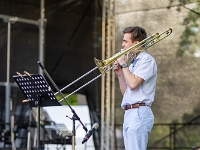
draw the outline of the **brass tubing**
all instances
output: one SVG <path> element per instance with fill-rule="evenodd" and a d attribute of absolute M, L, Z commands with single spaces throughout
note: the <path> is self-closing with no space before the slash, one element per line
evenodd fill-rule
<path fill-rule="evenodd" d="M 89 84 L 97 79 L 103 75 L 104 74 L 99 74 L 99 75 L 89 81 L 85 84 L 80 87 L 66 96 L 60 100 L 58 101 L 60 102 L 64 100 L 70 96 L 78 91 Z M 111 67 L 105 71 L 105 73 L 111 70 L 114 66 Z"/>
<path fill-rule="evenodd" d="M 143 51 L 147 49 L 153 45 L 157 43 L 168 36 L 172 33 L 172 29 L 170 28 L 160 34 L 158 33 L 153 34 L 153 35 L 148 37 L 142 41 L 135 45 L 123 51 L 121 51 L 112 56 L 112 57 L 105 60 L 99 60 L 95 58 L 95 62 L 97 66 L 77 79 L 68 85 L 66 86 L 58 92 L 57 91 L 54 95 L 58 94 L 59 93 L 68 87 L 84 77 L 98 68 L 100 71 L 102 73 L 91 80 L 74 91 L 65 97 L 58 101 L 60 102 L 64 100 L 68 97 L 75 93 L 84 87 L 89 84 L 103 75 L 107 72 L 111 70 L 114 66 L 109 67 L 111 68 L 107 68 L 108 66 L 109 65 L 123 55 L 127 54 L 128 52 L 134 48 L 135 48 L 135 51 L 130 54 L 134 55 L 138 52 Z M 141 48 L 143 49 L 138 49 Z"/>
<path fill-rule="evenodd" d="M 92 69 L 80 77 L 69 84 L 60 90 L 61 91 L 65 90 L 65 89 L 78 81 L 84 77 L 92 72 L 98 68 L 99 67 L 96 67 Z M 59 92 L 57 92 L 53 95 L 55 95 L 59 94 Z"/>

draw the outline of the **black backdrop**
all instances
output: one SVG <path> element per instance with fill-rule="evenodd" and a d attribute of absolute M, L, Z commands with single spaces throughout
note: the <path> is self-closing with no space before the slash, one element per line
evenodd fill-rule
<path fill-rule="evenodd" d="M 95 68 L 94 57 L 101 59 L 101 29 L 102 1 L 85 0 L 49 0 L 45 2 L 45 18 L 47 19 L 45 35 L 45 68 L 58 86 L 62 88 L 93 68 Z M 14 82 L 12 76 L 16 74 L 16 70 L 21 73 L 24 71 L 34 74 L 38 74 L 38 67 L 37 62 L 39 58 L 39 31 L 37 26 L 17 22 L 11 25 L 11 42 L 10 65 L 10 78 L 11 82 Z M 40 0 L 0 0 L 0 14 L 19 17 L 28 19 L 37 20 L 40 18 Z M 86 95 L 88 105 L 92 124 L 96 122 L 100 123 L 100 101 L 101 79 L 98 79 L 77 92 Z M 7 40 L 7 23 L 0 19 L 0 82 L 6 82 Z M 75 90 L 99 74 L 99 70 L 97 70 L 75 84 L 74 84 L 62 92 L 69 93 Z M 0 97 L 1 99 L 0 104 L 1 108 L 0 110 L 2 121 L 4 121 L 5 95 L 5 88 L 1 86 L 0 89 Z M 18 88 L 12 88 L 12 93 L 15 97 L 15 105 L 22 105 L 20 101 L 24 98 L 21 92 Z M 94 137 L 95 139 L 95 146 L 98 147 L 100 138 L 100 132 L 97 132 Z"/>

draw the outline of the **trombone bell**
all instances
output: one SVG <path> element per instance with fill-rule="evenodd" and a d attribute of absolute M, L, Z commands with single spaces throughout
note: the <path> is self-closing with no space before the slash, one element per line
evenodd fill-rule
<path fill-rule="evenodd" d="M 101 74 L 104 74 L 107 68 L 106 63 L 105 65 L 104 61 L 94 58 L 94 61 L 99 70 L 100 70 Z"/>

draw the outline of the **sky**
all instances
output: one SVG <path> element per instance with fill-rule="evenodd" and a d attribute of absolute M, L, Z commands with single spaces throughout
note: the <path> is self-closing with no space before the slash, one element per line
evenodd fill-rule
<path fill-rule="evenodd" d="M 65 124 L 68 130 L 72 131 L 73 127 L 72 129 L 73 123 L 71 119 L 69 119 L 74 115 L 69 107 L 70 106 L 55 106 L 51 107 L 43 107 L 44 111 L 45 109 L 46 111 L 52 120 L 53 121 L 57 123 L 55 124 Z M 86 133 L 79 121 L 75 121 L 76 135 L 76 142 L 75 149 L 78 150 L 94 150 L 93 138 L 91 136 L 90 139 L 84 144 L 82 144 L 82 141 Z M 74 110 L 80 119 L 83 124 L 87 127 L 88 131 L 91 129 L 91 123 L 89 115 L 89 110 L 87 105 L 83 105 L 79 106 L 71 106 Z M 58 145 L 48 145 L 48 148 L 44 148 L 46 149 L 51 150 L 56 150 L 56 146 Z M 65 150 L 71 149 L 71 146 L 69 145 L 68 144 L 65 148 Z M 65 116 L 69 116 L 70 118 L 69 118 Z M 45 147 L 47 147 L 46 145 Z"/>

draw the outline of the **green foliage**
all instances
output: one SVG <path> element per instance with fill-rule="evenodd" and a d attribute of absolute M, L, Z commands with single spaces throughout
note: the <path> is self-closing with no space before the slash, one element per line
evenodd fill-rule
<path fill-rule="evenodd" d="M 183 25 L 185 26 L 185 30 L 182 35 L 181 38 L 180 46 L 176 53 L 177 57 L 181 57 L 185 55 L 193 56 L 197 56 L 200 57 L 200 47 L 198 43 L 199 43 L 198 41 L 200 37 L 200 5 L 198 5 L 198 4 L 200 1 L 200 0 L 196 0 L 195 2 L 197 2 L 197 5 L 192 9 L 189 8 L 185 6 L 186 4 L 194 2 L 195 1 L 189 0 L 179 0 L 179 4 L 180 3 L 177 8 L 177 11 L 181 12 L 182 9 L 186 9 L 190 10 L 187 17 L 184 20 Z M 170 1 L 169 8 L 170 8 L 175 0 L 168 0 Z"/>
<path fill-rule="evenodd" d="M 169 147 L 170 141 L 169 143 L 170 137 L 168 136 L 170 132 L 169 128 L 170 129 L 168 125 L 154 125 L 154 126 L 149 136 L 148 146 L 151 147 Z"/>
<path fill-rule="evenodd" d="M 180 130 L 175 133 L 176 145 L 174 146 L 179 147 L 191 147 L 193 145 L 199 146 L 199 141 L 200 139 L 199 132 L 198 132 L 200 128 L 199 125 L 188 125 L 184 126 L 184 128 L 181 127 L 184 125 L 177 125 L 176 127 L 177 129 L 181 128 L 181 130 Z"/>
<path fill-rule="evenodd" d="M 171 122 L 173 123 L 169 124 L 158 124 L 154 125 L 152 132 L 150 133 L 148 147 L 159 147 L 172 148 L 173 139 L 174 141 L 175 139 L 175 145 L 173 145 L 173 146 L 177 148 L 180 147 L 188 147 L 188 148 L 192 146 L 200 146 L 200 142 L 199 144 L 200 138 L 200 117 L 199 108 L 200 106 L 198 105 L 191 114 L 184 114 L 184 115 L 181 121 L 175 120 Z M 172 143 L 169 142 L 171 141 Z"/>
<path fill-rule="evenodd" d="M 67 105 L 67 102 L 71 105 L 75 105 L 73 106 L 77 105 L 77 96 L 78 95 L 74 94 L 70 96 L 66 99 L 68 101 L 66 102 L 64 99 L 61 103 L 63 104 L 61 105 Z M 62 96 L 58 94 L 57 93 L 56 97 L 58 101 L 62 99 Z M 64 93 L 63 95 L 66 97 L 68 94 Z"/>

